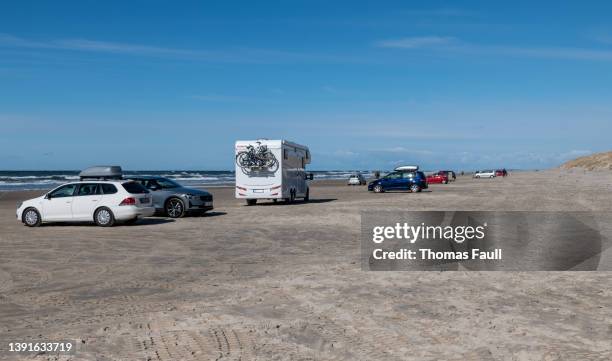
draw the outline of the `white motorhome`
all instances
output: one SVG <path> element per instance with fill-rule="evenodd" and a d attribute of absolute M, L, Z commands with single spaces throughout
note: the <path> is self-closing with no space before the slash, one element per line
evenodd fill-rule
<path fill-rule="evenodd" d="M 308 147 L 283 140 L 275 140 L 262 139 L 249 141 L 236 141 L 235 146 L 236 199 L 246 199 L 247 205 L 255 205 L 258 199 L 270 199 L 274 201 L 281 199 L 291 203 L 297 198 L 301 198 L 305 201 L 309 201 L 309 188 L 307 180 L 312 180 L 312 174 L 306 173 L 305 168 L 311 161 L 311 156 Z"/>

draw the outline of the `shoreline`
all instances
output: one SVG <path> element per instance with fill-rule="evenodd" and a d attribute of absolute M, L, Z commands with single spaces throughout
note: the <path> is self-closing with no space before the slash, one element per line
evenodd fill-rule
<path fill-rule="evenodd" d="M 4 175 L 5 180 L 0 180 L 0 188 L 0 192 L 31 191 L 47 191 L 66 183 L 74 182 L 80 180 L 74 175 L 70 175 L 70 179 L 56 180 L 44 180 L 44 183 L 32 185 L 28 182 L 15 182 L 11 183 L 6 181 L 6 175 Z M 167 173 L 171 171 L 138 171 L 141 175 L 147 173 L 155 172 L 164 173 L 159 175 L 165 176 L 175 180 L 185 186 L 195 188 L 214 188 L 233 187 L 235 183 L 234 178 L 221 181 L 198 181 L 195 177 L 190 178 L 172 177 Z M 307 170 L 307 172 L 312 172 L 316 174 L 312 182 L 338 181 L 339 182 L 346 181 L 348 176 L 355 171 L 313 171 Z M 509 170 L 509 173 L 541 172 L 552 171 L 556 169 L 549 169 L 547 170 Z M 373 180 L 373 171 L 357 171 L 365 176 L 368 181 Z M 17 179 L 31 179 L 34 183 L 36 180 L 35 176 L 18 176 Z M 474 172 L 465 172 L 463 177 L 470 177 Z M 340 174 L 319 174 L 324 172 L 342 173 Z M 0 171 L 0 179 L 2 178 L 1 174 L 14 171 Z M 38 172 L 45 172 L 54 173 L 57 171 L 35 171 Z M 422 171 L 427 174 L 436 171 Z M 130 171 L 126 171 L 126 176 L 130 175 Z M 381 171 L 381 176 L 388 172 Z M 53 177 L 59 177 L 60 175 L 54 174 Z M 226 172 L 224 171 L 211 171 L 214 172 Z M 570 173 L 573 170 L 565 170 Z M 456 176 L 459 176 L 459 171 Z M 316 173 L 319 173 L 318 177 Z"/>

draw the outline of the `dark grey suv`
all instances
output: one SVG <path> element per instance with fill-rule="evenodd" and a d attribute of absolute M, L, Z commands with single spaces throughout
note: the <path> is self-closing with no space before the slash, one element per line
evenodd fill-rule
<path fill-rule="evenodd" d="M 169 217 L 174 218 L 182 217 L 189 213 L 197 213 L 202 214 L 209 210 L 213 210 L 213 198 L 209 191 L 187 188 L 172 180 L 167 178 L 155 176 L 137 176 L 135 177 L 125 177 L 131 180 L 141 183 L 145 187 L 150 190 L 153 197 L 153 204 L 157 212 L 164 214 Z"/>

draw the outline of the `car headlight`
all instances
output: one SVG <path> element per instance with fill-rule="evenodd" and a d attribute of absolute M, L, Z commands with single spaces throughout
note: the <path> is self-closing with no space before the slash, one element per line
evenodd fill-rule
<path fill-rule="evenodd" d="M 192 199 L 196 197 L 195 195 L 189 194 L 184 194 L 182 195 L 188 199 Z"/>
<path fill-rule="evenodd" d="M 22 207 L 23 203 L 24 202 L 20 202 L 19 204 L 18 202 L 17 209 L 20 209 Z"/>

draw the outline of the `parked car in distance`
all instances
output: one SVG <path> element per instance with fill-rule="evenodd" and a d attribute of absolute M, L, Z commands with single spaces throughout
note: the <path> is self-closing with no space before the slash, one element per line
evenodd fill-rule
<path fill-rule="evenodd" d="M 443 170 L 438 172 L 443 173 L 445 173 L 447 176 L 449 182 L 457 180 L 456 179 L 456 175 L 454 171 L 450 170 Z"/>
<path fill-rule="evenodd" d="M 430 184 L 447 184 L 449 181 L 449 179 L 446 172 L 445 172 L 439 171 L 441 172 L 434 173 L 427 176 L 427 183 Z"/>
<path fill-rule="evenodd" d="M 358 173 L 351 175 L 348 180 L 347 185 L 366 185 L 367 183 L 366 179 L 365 178 L 362 174 Z"/>
<path fill-rule="evenodd" d="M 473 178 L 494 178 L 496 175 L 494 171 L 492 170 L 481 170 L 483 171 L 478 171 L 474 173 Z"/>
<path fill-rule="evenodd" d="M 153 205 L 157 212 L 171 218 L 179 218 L 191 213 L 197 213 L 202 214 L 213 209 L 213 197 L 208 191 L 189 188 L 185 187 L 173 180 L 159 176 L 134 176 L 128 178 L 139 183 L 152 193 L 153 201 Z"/>
<path fill-rule="evenodd" d="M 112 181 L 101 181 L 89 180 L 87 181 L 75 182 L 62 185 L 39 197 L 25 201 L 18 206 L 16 213 L 17 219 L 21 220 L 26 226 L 33 227 L 49 222 L 75 222 L 92 221 L 99 226 L 107 227 L 112 226 L 117 222 L 133 223 L 140 218 L 153 215 L 155 210 L 152 205 L 152 196 L 148 190 L 136 182 L 122 180 Z"/>
<path fill-rule="evenodd" d="M 395 171 L 369 183 L 368 187 L 368 191 L 379 193 L 391 190 L 408 190 L 415 193 L 428 188 L 427 180 L 425 174 L 420 171 Z"/>
<path fill-rule="evenodd" d="M 495 171 L 495 175 L 499 177 L 503 177 L 507 176 L 508 173 L 507 173 L 506 169 L 498 169 Z"/>

